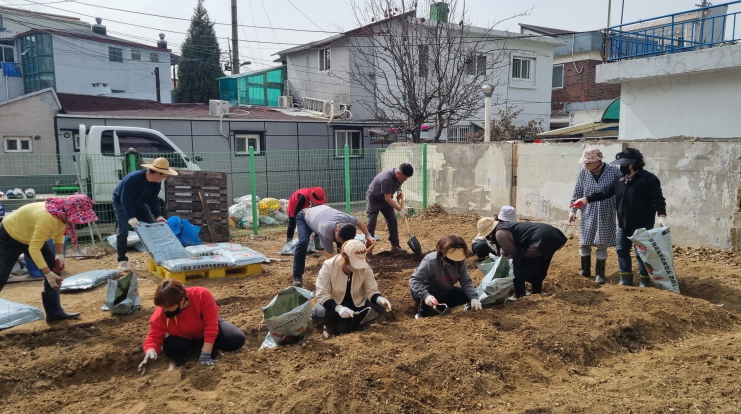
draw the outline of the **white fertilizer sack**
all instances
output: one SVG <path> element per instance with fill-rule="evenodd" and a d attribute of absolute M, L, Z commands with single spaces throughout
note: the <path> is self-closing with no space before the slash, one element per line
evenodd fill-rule
<path fill-rule="evenodd" d="M 230 261 L 232 266 L 244 266 L 257 263 L 269 262 L 269 259 L 264 255 L 247 247 L 241 246 L 237 249 L 222 249 L 215 252 Z"/>
<path fill-rule="evenodd" d="M 161 265 L 167 260 L 187 258 L 191 256 L 185 249 L 175 235 L 167 223 L 159 222 L 151 224 L 141 224 L 136 226 L 136 230 L 148 252 L 156 264 Z"/>
<path fill-rule="evenodd" d="M 60 292 L 83 290 L 91 289 L 104 283 L 116 277 L 120 272 L 117 270 L 92 270 L 64 279 L 60 288 Z"/>
<path fill-rule="evenodd" d="M 40 309 L 27 305 L 13 302 L 0 298 L 0 330 L 9 328 L 18 325 L 38 320 L 44 318 L 44 313 Z"/>
<path fill-rule="evenodd" d="M 314 296 L 312 292 L 298 287 L 290 287 L 280 291 L 267 306 L 261 307 L 266 325 L 269 331 L 264 341 L 259 349 L 272 348 L 282 344 L 294 344 L 304 339 L 311 317 L 311 311 L 312 307 L 311 300 Z"/>
<path fill-rule="evenodd" d="M 663 289 L 676 293 L 680 293 L 673 265 L 673 255 L 670 230 L 667 226 L 649 230 L 643 228 L 638 229 L 629 239 L 636 245 L 637 252 L 649 273 L 650 278 L 654 284 Z"/>
<path fill-rule="evenodd" d="M 185 249 L 192 256 L 196 257 L 200 256 L 204 256 L 212 254 L 218 250 L 223 249 L 233 249 L 242 248 L 242 245 L 233 243 L 220 242 L 222 243 L 205 244 L 201 245 L 197 245 L 185 247 Z"/>
<path fill-rule="evenodd" d="M 182 272 L 200 270 L 204 270 L 229 267 L 233 266 L 232 261 L 225 257 L 220 255 L 209 255 L 211 256 L 187 257 L 189 258 L 173 259 L 164 261 L 160 264 L 171 272 Z"/>

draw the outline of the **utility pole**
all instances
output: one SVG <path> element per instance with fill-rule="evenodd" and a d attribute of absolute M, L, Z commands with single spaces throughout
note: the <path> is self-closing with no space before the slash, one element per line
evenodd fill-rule
<path fill-rule="evenodd" d="M 237 0 L 231 0 L 231 4 L 232 38 L 232 47 L 233 51 L 232 60 L 232 74 L 238 74 L 240 69 L 238 49 L 238 27 L 237 23 L 238 19 L 237 10 Z"/>
<path fill-rule="evenodd" d="M 160 78 L 159 67 L 155 67 L 154 69 L 156 88 L 156 98 L 157 102 L 161 102 L 160 85 Z"/>

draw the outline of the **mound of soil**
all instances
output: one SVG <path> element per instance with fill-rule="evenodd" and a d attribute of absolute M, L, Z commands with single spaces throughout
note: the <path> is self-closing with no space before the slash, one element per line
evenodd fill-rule
<path fill-rule="evenodd" d="M 741 391 L 737 378 L 741 362 L 741 284 L 738 254 L 700 249 L 675 248 L 675 262 L 682 295 L 651 288 L 619 286 L 614 249 L 608 259 L 607 284 L 601 286 L 579 275 L 578 241 L 572 238 L 554 257 L 543 293 L 471 313 L 456 307 L 450 315 L 416 320 L 407 280 L 422 259 L 409 253 L 391 253 L 386 233 L 382 238 L 369 260 L 383 295 L 392 302 L 395 317 L 382 319 L 367 330 L 325 339 L 312 327 L 304 342 L 271 350 L 257 351 L 267 332 L 260 309 L 291 281 L 292 257 L 266 264 L 261 275 L 240 278 L 198 279 L 191 284 L 206 286 L 216 297 L 221 317 L 243 329 L 248 340 L 241 350 L 223 355 L 212 368 L 195 364 L 195 359 L 171 372 L 164 356 L 150 364 L 146 375 L 136 373 L 153 308 L 152 296 L 159 279 L 147 270 L 147 255 L 132 251 L 130 263 L 139 278 L 143 310 L 127 316 L 114 316 L 100 310 L 106 287 L 61 296 L 66 310 L 83 312 L 80 319 L 49 325 L 42 320 L 0 332 L 0 400 L 7 413 L 337 413 L 614 413 L 737 413 Z M 434 206 L 410 219 L 410 227 L 427 253 L 444 234 L 457 233 L 469 240 L 475 235 L 478 216 L 452 214 Z M 6 284 L 1 297 L 40 307 L 41 283 Z M 285 242 L 282 233 L 238 240 L 274 258 Z M 93 269 L 116 268 L 115 254 L 96 259 L 67 262 L 71 274 Z M 325 254 L 321 252 L 308 256 L 304 285 L 311 290 Z M 469 256 L 468 265 L 475 284 L 483 277 Z"/>

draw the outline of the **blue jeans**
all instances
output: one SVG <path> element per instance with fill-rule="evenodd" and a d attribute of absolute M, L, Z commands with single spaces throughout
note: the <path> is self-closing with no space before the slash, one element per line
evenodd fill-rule
<path fill-rule="evenodd" d="M 303 281 L 302 277 L 305 269 L 305 260 L 312 230 L 305 221 L 304 216 L 305 210 L 301 210 L 296 217 L 296 227 L 298 235 L 298 243 L 295 247 L 294 252 L 293 273 L 292 275 L 293 281 Z"/>
<path fill-rule="evenodd" d="M 632 273 L 632 265 L 631 250 L 636 251 L 635 255 L 638 265 L 639 273 L 643 276 L 648 276 L 648 273 L 642 261 L 638 255 L 637 251 L 633 245 L 632 241 L 628 239 L 628 234 L 622 229 L 617 227 L 616 240 L 616 249 L 619 267 L 619 271 L 623 273 Z"/>
<path fill-rule="evenodd" d="M 119 262 L 128 260 L 126 253 L 128 249 L 127 242 L 128 233 L 130 227 L 128 223 L 129 218 L 124 209 L 120 204 L 113 202 L 113 209 L 114 209 L 117 221 L 117 231 L 116 248 Z M 154 218 L 147 204 L 142 206 L 134 207 L 134 214 L 138 221 L 145 223 L 154 223 Z"/>

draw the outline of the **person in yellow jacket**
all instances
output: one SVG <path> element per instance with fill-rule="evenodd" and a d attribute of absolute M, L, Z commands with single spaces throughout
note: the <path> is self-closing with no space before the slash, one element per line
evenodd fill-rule
<path fill-rule="evenodd" d="M 364 329 L 366 324 L 377 318 L 387 310 L 391 310 L 391 303 L 380 294 L 372 270 L 366 260 L 366 247 L 364 242 L 353 239 L 344 242 L 341 249 L 341 254 L 326 260 L 323 264 L 316 281 L 316 292 L 317 302 L 312 311 L 312 320 L 315 325 L 322 328 L 324 337 L 328 338 L 335 334 Z"/>
<path fill-rule="evenodd" d="M 61 307 L 59 291 L 62 281 L 59 275 L 64 268 L 64 237 L 69 236 L 73 245 L 77 244 L 75 224 L 84 224 L 99 219 L 93 211 L 93 201 L 85 195 L 75 194 L 66 198 L 49 198 L 44 202 L 26 204 L 6 217 L 0 224 L 0 292 L 6 283 L 14 264 L 22 254 L 30 256 L 45 276 L 42 300 L 48 322 L 78 317 L 80 313 L 68 313 Z M 45 241 L 54 239 L 54 253 Z"/>

